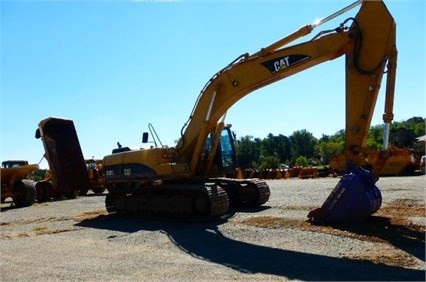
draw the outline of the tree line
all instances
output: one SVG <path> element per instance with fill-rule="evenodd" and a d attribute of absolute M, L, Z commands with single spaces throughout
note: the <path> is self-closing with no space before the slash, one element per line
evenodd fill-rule
<path fill-rule="evenodd" d="M 277 168 L 285 166 L 320 166 L 327 165 L 333 156 L 343 154 L 345 150 L 345 130 L 343 129 L 332 135 L 323 135 L 318 139 L 311 133 L 305 129 L 293 132 L 290 136 L 268 134 L 267 137 L 262 139 L 251 136 L 243 136 L 236 141 L 236 154 L 238 165 L 242 168 L 262 169 Z M 413 117 L 405 121 L 392 123 L 390 129 L 390 145 L 399 148 L 411 148 L 416 149 L 416 138 L 425 134 L 425 119 L 422 117 Z M 372 149 L 382 149 L 384 129 L 382 124 L 370 127 L 368 138 L 366 143 L 366 147 Z"/>

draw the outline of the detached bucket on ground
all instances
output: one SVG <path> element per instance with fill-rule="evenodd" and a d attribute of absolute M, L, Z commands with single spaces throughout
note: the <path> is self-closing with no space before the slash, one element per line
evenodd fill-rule
<path fill-rule="evenodd" d="M 375 184 L 376 180 L 375 176 L 370 172 L 359 167 L 357 167 L 352 171 L 344 175 L 321 207 L 310 212 L 308 216 L 313 223 L 326 224 L 337 224 L 360 223 L 365 221 L 374 213 L 379 210 L 382 202 L 382 197 L 378 188 Z"/>

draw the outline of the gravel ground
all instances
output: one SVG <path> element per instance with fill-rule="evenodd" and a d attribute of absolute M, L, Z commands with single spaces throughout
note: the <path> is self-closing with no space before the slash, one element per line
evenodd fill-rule
<path fill-rule="evenodd" d="M 320 206 L 338 182 L 338 178 L 275 180 L 267 181 L 271 189 L 271 198 L 262 208 L 247 210 L 232 210 L 225 219 L 211 222 L 176 222 L 107 215 L 104 208 L 105 194 L 84 196 L 77 199 L 45 203 L 19 209 L 9 207 L 10 203 L 3 204 L 1 215 L 0 249 L 1 253 L 0 269 L 1 281 L 137 281 L 145 280 L 178 281 L 210 281 L 214 280 L 231 281 L 269 280 L 276 281 L 299 280 L 306 281 L 317 280 L 376 280 L 425 281 L 425 175 L 410 177 L 382 177 L 377 184 L 383 195 L 382 208 L 366 223 L 357 225 L 332 227 L 312 225 L 305 220 L 309 211 Z"/>

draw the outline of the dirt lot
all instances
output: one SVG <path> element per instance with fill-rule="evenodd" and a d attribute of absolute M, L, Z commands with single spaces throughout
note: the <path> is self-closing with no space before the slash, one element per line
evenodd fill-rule
<path fill-rule="evenodd" d="M 313 225 L 306 221 L 306 216 L 309 211 L 320 206 L 337 183 L 337 178 L 277 180 L 267 181 L 271 188 L 271 199 L 261 209 L 233 210 L 223 219 L 212 222 L 177 222 L 108 215 L 104 208 L 105 195 L 90 195 L 71 200 L 43 203 L 20 209 L 10 207 L 10 203 L 3 204 L 1 215 L 0 249 L 1 253 L 0 273 L 2 281 L 118 281 L 160 280 L 165 281 L 187 280 L 206 281 L 219 280 L 230 281 L 271 280 L 275 281 L 300 280 L 376 280 L 425 281 L 425 192 L 426 176 L 381 178 L 377 184 L 383 194 L 382 208 L 364 224 L 334 227 Z"/>

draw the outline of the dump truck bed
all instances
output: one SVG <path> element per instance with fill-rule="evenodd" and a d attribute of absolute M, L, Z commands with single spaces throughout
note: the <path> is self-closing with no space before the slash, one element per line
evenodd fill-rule
<path fill-rule="evenodd" d="M 80 190 L 89 188 L 87 171 L 83 155 L 73 121 L 66 119 L 50 117 L 40 122 L 36 134 L 36 138 L 41 138 L 45 151 L 45 156 L 48 162 L 53 182 L 54 189 L 68 197 L 73 197 L 77 196 Z"/>

